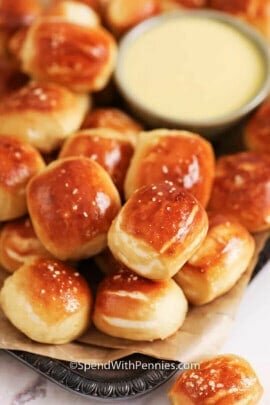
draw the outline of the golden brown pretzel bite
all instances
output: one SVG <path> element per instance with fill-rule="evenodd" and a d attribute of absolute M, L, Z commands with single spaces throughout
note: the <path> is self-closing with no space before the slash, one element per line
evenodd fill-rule
<path fill-rule="evenodd" d="M 254 405 L 258 404 L 263 392 L 263 390 L 257 376 L 249 363 L 244 359 L 234 355 L 221 355 L 214 358 L 201 362 L 198 370 L 189 370 L 182 373 L 178 378 L 171 389 L 169 395 L 172 405 Z"/>
<path fill-rule="evenodd" d="M 6 270 L 12 273 L 18 269 L 21 265 L 34 256 L 51 257 L 51 256 L 38 239 L 36 235 L 30 220 L 28 217 L 24 217 L 24 218 L 6 223 L 1 230 L 0 235 L 0 263 Z"/>
<path fill-rule="evenodd" d="M 108 174 L 99 164 L 87 158 L 76 157 L 53 162 L 39 175 L 30 182 L 27 194 L 29 212 L 35 230 L 40 240 L 48 251 L 61 260 L 80 259 L 92 256 L 103 250 L 107 244 L 107 232 L 120 207 L 120 201 L 118 193 Z"/>
<path fill-rule="evenodd" d="M 44 169 L 45 165 L 43 160 L 39 153 L 30 145 L 13 137 L 2 135 L 0 135 L 0 221 L 5 221 L 21 217 L 26 214 L 27 210 L 26 201 L 26 187 L 30 179 L 43 169 Z"/>
<path fill-rule="evenodd" d="M 245 129 L 244 141 L 248 149 L 259 152 L 265 152 L 270 153 L 270 100 L 268 100 L 263 103 L 250 119 Z"/>
<path fill-rule="evenodd" d="M 151 341 L 157 339 L 164 339 L 176 332 L 183 325 L 187 310 L 187 302 L 183 293 L 172 279 L 156 282 L 140 277 L 128 271 L 121 271 L 105 278 L 101 283 L 98 289 L 94 311 L 93 321 L 96 327 L 100 330 L 109 335 L 138 341 L 145 340 Z"/>
<path fill-rule="evenodd" d="M 122 111 L 116 108 L 96 108 L 88 113 L 82 125 L 82 129 L 101 128 L 109 128 L 118 131 L 123 134 L 136 134 L 142 131 L 142 127 L 139 123 Z"/>
<path fill-rule="evenodd" d="M 122 208 L 113 223 L 108 234 L 108 245 L 115 258 L 140 275 L 155 280 L 171 278 L 193 254 L 205 237 L 208 229 L 208 220 L 205 211 L 196 199 L 190 193 L 169 181 L 142 187 L 136 191 Z"/>
<path fill-rule="evenodd" d="M 0 134 L 9 134 L 14 135 L 28 142 L 43 152 L 48 153 L 59 147 L 68 136 L 79 128 L 86 112 L 89 107 L 89 100 L 87 95 L 74 94 L 62 86 L 52 83 L 39 82 L 35 81 L 30 83 L 9 95 L 3 99 L 0 105 Z"/>
<path fill-rule="evenodd" d="M 15 327 L 31 339 L 40 343 L 55 344 L 62 344 L 67 343 L 75 339 L 83 333 L 90 324 L 92 304 L 92 294 L 84 278 L 72 268 L 67 265 L 56 260 L 37 257 L 27 262 L 11 276 L 6 279 L 0 294 L 0 298 L 1 306 L 5 314 Z"/>
<path fill-rule="evenodd" d="M 77 133 L 68 139 L 61 150 L 59 157 L 60 158 L 75 156 L 84 156 L 96 161 L 98 163 L 106 170 L 111 177 L 114 183 L 122 195 L 124 181 L 134 150 L 134 138 L 126 134 L 122 134 L 113 130 L 104 128 L 97 128 L 99 129 L 85 130 Z"/>
<path fill-rule="evenodd" d="M 116 46 L 115 41 L 111 34 L 101 27 L 88 27 L 70 23 L 59 19 L 47 17 L 39 20 L 29 29 L 20 54 L 21 58 L 23 71 L 37 79 L 54 82 L 58 83 L 74 91 L 79 92 L 98 91 L 105 87 L 113 71 L 116 57 Z"/>
<path fill-rule="evenodd" d="M 248 266 L 254 253 L 255 247 L 254 239 L 240 223 L 234 219 L 220 214 L 210 214 L 209 219 L 209 228 L 207 236 L 199 248 L 191 258 L 179 271 L 175 276 L 175 280 L 183 290 L 189 302 L 195 305 L 201 305 L 210 302 L 219 296 L 229 291 L 241 276 Z"/>
<path fill-rule="evenodd" d="M 270 155 L 253 152 L 243 152 L 232 155 L 228 155 L 220 158 L 217 163 L 216 175 L 209 205 L 209 209 L 218 213 L 235 216 L 250 232 L 259 232 L 270 228 L 270 197 L 269 193 L 270 171 Z"/>
<path fill-rule="evenodd" d="M 139 134 L 137 146 L 125 182 L 125 194 L 127 199 L 138 188 L 149 184 L 166 180 L 172 181 L 191 192 L 205 207 L 209 199 L 214 175 L 215 160 L 213 150 L 210 143 L 198 135 L 185 131 L 169 130 L 161 129 L 147 132 L 143 132 Z"/>

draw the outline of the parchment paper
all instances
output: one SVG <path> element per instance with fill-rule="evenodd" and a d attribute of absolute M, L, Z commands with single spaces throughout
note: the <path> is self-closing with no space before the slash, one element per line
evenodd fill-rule
<path fill-rule="evenodd" d="M 229 333 L 233 320 L 246 287 L 258 260 L 258 256 L 270 234 L 265 233 L 256 236 L 256 251 L 248 269 L 239 281 L 231 291 L 208 305 L 190 309 L 185 323 L 177 333 L 164 341 L 144 342 L 133 342 L 128 340 L 113 338 L 99 332 L 93 327 L 77 342 L 63 345 L 46 345 L 33 342 L 13 327 L 0 309 L 0 348 L 25 351 L 63 360 L 90 363 L 106 363 L 135 353 L 139 353 L 167 360 L 176 360 L 186 362 L 197 361 L 206 356 L 217 353 Z M 4 271 L 0 269 L 0 286 L 8 275 Z"/>

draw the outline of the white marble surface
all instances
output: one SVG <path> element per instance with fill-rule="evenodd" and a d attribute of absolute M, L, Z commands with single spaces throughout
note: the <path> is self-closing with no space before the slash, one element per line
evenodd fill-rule
<path fill-rule="evenodd" d="M 237 317 L 236 323 L 230 339 L 223 349 L 223 353 L 233 353 L 242 355 L 248 359 L 253 364 L 265 388 L 265 394 L 260 405 L 270 405 L 270 399 L 270 321 L 269 317 L 270 299 L 269 289 L 270 283 L 270 263 L 250 286 L 246 294 Z M 93 405 L 104 404 L 107 402 L 100 401 L 86 400 L 70 393 L 66 392 L 57 386 L 41 377 L 31 370 L 6 354 L 0 351 L 0 405 L 21 405 L 25 404 L 34 405 L 80 405 L 92 403 Z M 132 401 L 132 405 L 168 405 L 166 394 L 171 384 L 171 381 L 151 394 L 136 400 Z"/>

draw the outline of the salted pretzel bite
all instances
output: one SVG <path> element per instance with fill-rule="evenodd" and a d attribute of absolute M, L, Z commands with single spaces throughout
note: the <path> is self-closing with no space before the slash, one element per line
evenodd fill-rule
<path fill-rule="evenodd" d="M 36 233 L 45 248 L 54 256 L 62 260 L 75 260 L 90 257 L 102 251 L 107 246 L 107 233 L 112 221 L 121 207 L 119 195 L 110 177 L 99 164 L 87 158 L 81 157 L 75 157 L 60 160 L 53 162 L 30 182 L 27 192 L 28 209 Z"/>
<path fill-rule="evenodd" d="M 90 101 L 87 95 L 83 95 L 75 94 L 58 84 L 33 81 L 26 85 L 6 96 L 2 101 L 0 105 L 0 134 L 11 134 L 29 143 L 45 153 L 51 152 L 59 147 L 68 136 L 79 128 L 89 107 Z"/>
<path fill-rule="evenodd" d="M 245 129 L 244 138 L 245 143 L 248 149 L 259 152 L 265 152 L 270 153 L 270 100 L 266 100 L 258 109 L 249 120 Z"/>
<path fill-rule="evenodd" d="M 171 389 L 169 395 L 172 405 L 208 405 L 212 404 L 233 405 L 254 405 L 258 404 L 262 396 L 263 390 L 261 385 L 255 372 L 249 363 L 244 359 L 234 355 L 221 355 L 214 358 L 207 360 L 201 362 L 198 370 L 192 370 L 184 371 L 178 378 Z"/>
<path fill-rule="evenodd" d="M 101 27 L 88 27 L 68 22 L 60 18 L 56 18 L 44 17 L 32 25 L 28 32 L 21 51 L 20 56 L 22 64 L 22 70 L 36 79 L 53 82 L 63 85 L 71 90 L 79 93 L 97 91 L 103 89 L 108 82 L 113 71 L 116 59 L 116 44 L 114 39 L 110 33 Z"/>
<path fill-rule="evenodd" d="M 108 172 L 117 188 L 122 194 L 124 181 L 134 150 L 134 137 L 123 134 L 110 129 L 100 128 L 99 129 L 85 130 L 77 133 L 68 139 L 61 150 L 59 157 L 62 158 L 74 156 L 84 156 L 96 161 L 98 163 Z"/>
<path fill-rule="evenodd" d="M 126 177 L 125 186 L 125 193 L 127 200 L 135 190 L 145 185 L 166 180 L 172 181 L 186 189 L 196 197 L 204 207 L 206 205 L 210 196 L 214 174 L 215 162 L 213 149 L 209 142 L 198 135 L 184 131 L 160 129 L 147 132 L 143 132 L 139 134 L 136 150 Z"/>
<path fill-rule="evenodd" d="M 255 243 L 253 238 L 249 233 L 239 222 L 232 218 L 219 214 L 209 214 L 209 229 L 205 239 L 199 248 L 195 253 L 176 275 L 175 280 L 183 290 L 189 302 L 195 305 L 200 305 L 208 303 L 231 289 L 247 268 L 255 251 Z"/>
<path fill-rule="evenodd" d="M 206 235 L 208 227 L 208 221 L 206 213 L 198 201 L 190 193 L 169 181 L 142 187 L 136 191 L 122 208 L 113 223 L 108 234 L 108 245 L 116 259 L 141 276 L 155 280 L 167 279 L 173 276 L 193 254 L 202 242 Z"/>
<path fill-rule="evenodd" d="M 133 134 L 137 134 L 142 131 L 142 126 L 136 121 L 124 112 L 116 108 L 96 108 L 87 114 L 84 121 L 82 125 L 82 129 L 101 128 L 109 128 L 117 131 L 123 134 L 131 135 Z"/>
<path fill-rule="evenodd" d="M 270 155 L 254 152 L 243 152 L 221 157 L 217 163 L 216 175 L 209 205 L 209 209 L 215 212 L 233 216 L 239 220 L 250 232 L 258 232 L 266 230 L 270 228 L 270 197 L 269 192 L 270 170 Z"/>
<path fill-rule="evenodd" d="M 40 154 L 30 145 L 12 136 L 0 135 L 0 221 L 5 221 L 19 218 L 27 213 L 26 196 L 26 187 L 31 178 L 44 169 L 45 164 Z"/>
<path fill-rule="evenodd" d="M 94 310 L 93 321 L 96 327 L 103 332 L 112 336 L 124 338 L 132 340 L 141 341 L 145 340 L 150 341 L 158 339 L 165 339 L 177 331 L 182 325 L 185 319 L 187 311 L 187 302 L 183 293 L 174 281 L 170 279 L 157 282 L 140 277 L 126 270 L 122 270 L 105 278 L 101 283 L 98 289 Z"/>
<path fill-rule="evenodd" d="M 32 340 L 42 343 L 51 344 L 62 344 L 70 342 L 80 336 L 87 328 L 90 324 L 93 299 L 90 289 L 85 279 L 74 269 L 68 265 L 54 259 L 47 259 L 40 256 L 28 261 L 22 266 L 12 275 L 5 280 L 4 285 L 0 293 L 0 300 L 2 310 L 13 325 Z"/>

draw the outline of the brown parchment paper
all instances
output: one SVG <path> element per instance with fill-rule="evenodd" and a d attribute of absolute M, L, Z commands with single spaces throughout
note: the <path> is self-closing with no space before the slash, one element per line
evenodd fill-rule
<path fill-rule="evenodd" d="M 110 337 L 98 331 L 93 326 L 78 342 L 62 345 L 46 345 L 33 342 L 17 330 L 5 317 L 0 309 L 0 348 L 25 351 L 63 360 L 88 363 L 106 363 L 135 353 L 139 353 L 167 360 L 177 360 L 185 362 L 197 361 L 204 356 L 214 354 L 220 349 L 230 330 L 233 320 L 246 287 L 258 260 L 258 256 L 270 234 L 264 233 L 256 236 L 256 251 L 248 269 L 231 291 L 209 304 L 204 306 L 190 309 L 184 325 L 177 333 L 164 341 L 144 342 L 135 342 L 123 339 Z M 8 275 L 0 269 L 0 286 Z"/>

